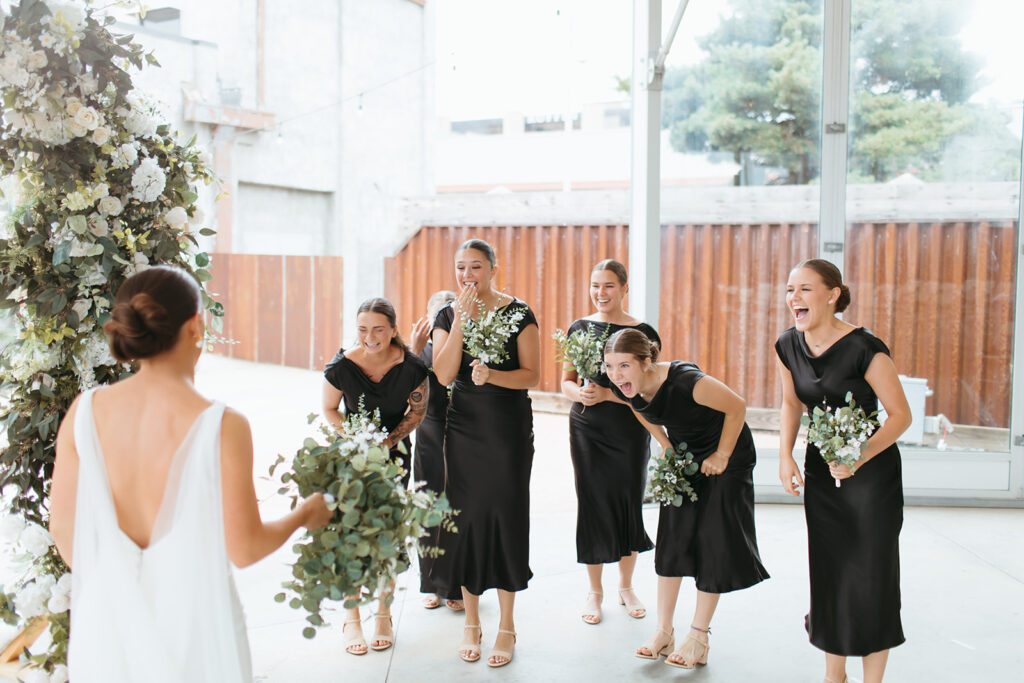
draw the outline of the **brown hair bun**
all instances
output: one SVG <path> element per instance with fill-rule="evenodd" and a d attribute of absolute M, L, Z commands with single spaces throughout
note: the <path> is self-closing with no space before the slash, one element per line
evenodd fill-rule
<path fill-rule="evenodd" d="M 196 280 L 182 269 L 168 266 L 155 266 L 129 277 L 118 290 L 116 304 L 112 310 L 110 319 L 104 326 L 114 358 L 124 362 L 152 357 L 171 349 L 177 341 L 182 325 L 199 312 L 201 301 L 200 289 Z"/>

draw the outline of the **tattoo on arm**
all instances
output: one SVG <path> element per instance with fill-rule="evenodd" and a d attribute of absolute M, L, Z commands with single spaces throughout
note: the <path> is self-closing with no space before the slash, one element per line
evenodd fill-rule
<path fill-rule="evenodd" d="M 427 378 L 408 396 L 409 408 L 402 420 L 389 435 L 389 439 L 393 445 L 397 445 L 417 427 L 422 420 L 426 412 L 429 387 Z"/>

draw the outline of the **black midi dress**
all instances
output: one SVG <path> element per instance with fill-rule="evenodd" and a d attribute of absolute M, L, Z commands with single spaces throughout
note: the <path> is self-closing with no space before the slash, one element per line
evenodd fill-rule
<path fill-rule="evenodd" d="M 642 510 L 650 450 L 650 434 L 637 420 L 628 406 L 617 402 L 605 401 L 585 408 L 581 403 L 573 403 L 569 417 L 570 451 L 574 469 L 578 506 L 576 536 L 577 562 L 585 564 L 599 564 L 615 562 L 635 551 L 644 552 L 654 547 L 644 528 Z M 654 328 L 644 322 L 633 326 L 581 319 L 573 322 L 566 334 L 591 327 L 594 335 L 608 337 L 623 329 L 637 329 L 660 346 L 661 340 Z M 611 387 L 611 382 L 603 371 L 590 381 L 605 388 Z"/>
<path fill-rule="evenodd" d="M 444 469 L 443 442 L 447 411 L 449 402 L 448 389 L 438 381 L 432 369 L 433 361 L 433 343 L 428 341 L 419 357 L 428 368 L 429 396 L 426 413 L 416 431 L 413 471 L 415 480 L 426 482 L 425 488 L 435 492 L 444 492 L 445 473 Z M 462 595 L 460 586 L 445 590 L 429 577 L 434 558 L 421 554 L 419 558 L 420 582 L 421 593 L 442 595 L 446 599 L 462 600 Z M 430 545 L 436 545 L 438 541 L 438 530 L 432 530 Z"/>
<path fill-rule="evenodd" d="M 431 578 L 447 590 L 462 586 L 477 596 L 491 587 L 513 592 L 523 590 L 532 576 L 529 564 L 529 487 L 534 451 L 531 401 L 526 390 L 513 390 L 489 384 L 477 387 L 470 378 L 472 357 L 464 353 L 452 391 L 445 430 L 444 453 L 447 479 L 446 492 L 452 507 L 460 512 L 454 520 L 458 532 L 440 531 L 440 546 L 444 551 L 432 567 Z M 509 358 L 502 363 L 489 365 L 496 370 L 506 371 L 519 369 L 516 341 L 524 329 L 537 321 L 525 302 L 515 299 L 504 308 L 509 311 L 524 310 L 526 314 L 506 344 Z M 438 312 L 433 326 L 450 332 L 454 314 L 450 303 Z"/>
<path fill-rule="evenodd" d="M 355 362 L 345 356 L 344 349 L 340 349 L 324 370 L 325 379 L 335 388 L 342 392 L 346 415 L 356 412 L 362 397 L 366 412 L 380 411 L 381 426 L 390 432 L 401 422 L 407 411 L 410 394 L 427 378 L 427 367 L 420 358 L 404 348 L 404 359 L 388 370 L 379 382 L 372 381 Z M 410 478 L 411 440 L 407 435 L 402 441 L 406 452 L 402 453 L 396 448 L 391 448 L 391 457 L 403 466 L 402 484 L 407 486 Z"/>
<path fill-rule="evenodd" d="M 698 590 L 709 593 L 724 593 L 750 587 L 770 577 L 760 561 L 754 522 L 754 500 L 752 474 L 756 459 L 753 438 L 745 423 L 723 474 L 709 477 L 699 472 L 688 477 L 699 499 L 694 503 L 686 499 L 681 506 L 661 505 L 655 555 L 655 569 L 658 576 L 673 577 L 693 576 Z M 673 447 L 684 442 L 699 464 L 718 449 L 725 414 L 696 402 L 693 397 L 694 386 L 705 375 L 694 363 L 671 361 L 665 381 L 649 402 L 637 395 L 630 399 L 631 405 L 648 421 L 665 427 Z"/>
<path fill-rule="evenodd" d="M 849 656 L 864 656 L 902 644 L 905 640 L 901 622 L 899 538 L 903 520 L 903 497 L 900 453 L 895 443 L 858 468 L 854 476 L 844 480 L 838 488 L 817 448 L 808 443 L 804 466 L 805 497 L 810 587 L 810 610 L 805 622 L 811 644 L 828 653 Z M 780 336 L 775 345 L 779 358 L 790 371 L 797 396 L 809 411 L 824 404 L 834 408 L 846 405 L 846 393 L 851 392 L 856 403 L 870 413 L 878 409 L 877 397 L 864 377 L 868 367 L 877 353 L 891 354 L 884 343 L 864 328 L 857 328 L 834 343 L 819 356 L 812 355 L 802 333 L 791 327 Z"/>

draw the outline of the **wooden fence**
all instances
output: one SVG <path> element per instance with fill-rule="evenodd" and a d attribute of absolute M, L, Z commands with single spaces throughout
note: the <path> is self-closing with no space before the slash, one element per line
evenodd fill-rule
<path fill-rule="evenodd" d="M 339 348 L 342 331 L 342 258 L 331 257 L 232 254 L 213 254 L 211 269 L 213 277 L 207 289 L 226 307 L 223 336 L 238 343 L 216 347 L 216 353 L 239 359 L 311 369 L 322 369 Z"/>
<path fill-rule="evenodd" d="M 943 413 L 956 423 L 1008 427 L 1016 236 L 1014 222 L 946 222 L 936 223 L 853 223 L 847 233 L 847 275 L 855 299 L 845 318 L 869 328 L 889 344 L 900 373 L 926 378 L 934 393 L 927 406 L 928 414 Z M 781 395 L 772 342 L 792 321 L 784 306 L 785 284 L 790 266 L 817 253 L 817 226 L 812 223 L 760 223 L 756 224 L 667 225 L 662 230 L 660 331 L 668 358 L 690 359 L 743 394 L 751 406 L 778 407 Z M 386 266 L 386 295 L 394 302 L 403 332 L 425 311 L 426 301 L 435 290 L 454 288 L 452 256 L 459 243 L 476 236 L 493 244 L 499 256 L 498 285 L 531 304 L 539 318 L 542 343 L 541 390 L 558 391 L 559 367 L 555 360 L 551 333 L 592 310 L 587 289 L 591 265 L 604 257 L 629 262 L 626 225 L 593 226 L 559 226 L 423 227 Z"/>

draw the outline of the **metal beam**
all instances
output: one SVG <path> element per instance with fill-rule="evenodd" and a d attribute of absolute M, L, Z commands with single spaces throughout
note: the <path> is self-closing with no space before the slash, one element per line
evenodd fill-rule
<path fill-rule="evenodd" d="M 661 0 L 633 0 L 633 56 L 631 90 L 632 106 L 631 129 L 631 209 L 629 233 L 629 269 L 632 274 L 629 306 L 632 314 L 654 326 L 658 327 L 660 272 L 660 169 L 661 73 L 656 68 L 660 42 Z"/>
<path fill-rule="evenodd" d="M 680 0 L 679 4 L 674 15 L 668 32 L 656 59 L 656 70 L 663 70 L 665 62 L 669 53 L 684 13 L 690 0 Z"/>
<path fill-rule="evenodd" d="M 848 128 L 850 53 L 850 0 L 829 0 L 824 3 L 823 65 L 821 136 L 820 213 L 818 236 L 819 256 L 832 262 L 842 270 L 844 265 L 846 217 L 846 177 Z"/>

